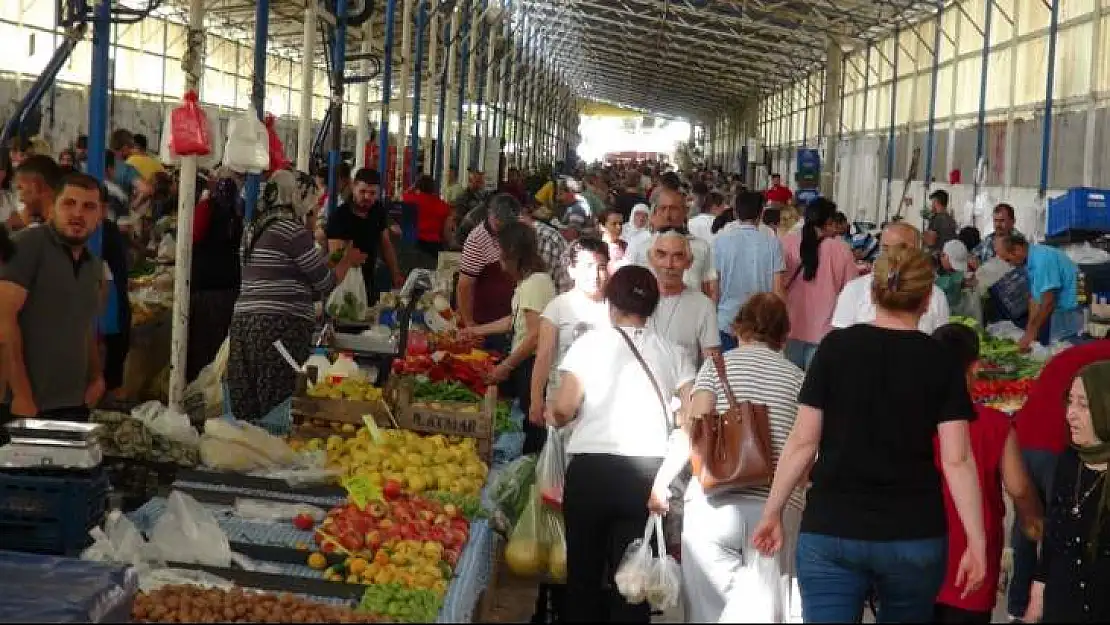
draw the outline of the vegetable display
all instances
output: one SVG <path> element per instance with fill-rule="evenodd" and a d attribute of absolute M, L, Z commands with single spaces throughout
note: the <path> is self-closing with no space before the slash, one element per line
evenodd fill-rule
<path fill-rule="evenodd" d="M 413 398 L 417 400 L 428 401 L 478 402 L 482 400 L 482 396 L 456 381 L 449 382 L 445 381 L 435 382 L 418 379 L 414 386 Z"/>
<path fill-rule="evenodd" d="M 494 430 L 497 435 L 514 432 L 520 432 L 521 426 L 513 421 L 511 417 L 511 403 L 507 401 L 499 401 L 496 408 L 494 422 Z"/>
<path fill-rule="evenodd" d="M 394 360 L 392 367 L 393 373 L 399 375 L 422 376 L 431 382 L 456 382 L 480 396 L 484 394 L 488 386 L 487 379 L 494 366 L 492 357 L 482 351 L 481 356 L 461 356 L 437 351 L 434 355 L 419 355 L 409 354 L 403 359 Z"/>
<path fill-rule="evenodd" d="M 391 583 L 368 586 L 357 609 L 359 611 L 382 615 L 401 622 L 432 623 L 436 621 L 443 600 L 430 591 L 407 588 L 399 584 Z"/>

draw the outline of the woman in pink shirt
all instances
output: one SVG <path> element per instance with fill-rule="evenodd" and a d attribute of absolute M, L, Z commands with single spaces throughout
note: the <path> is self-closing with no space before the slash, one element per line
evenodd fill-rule
<path fill-rule="evenodd" d="M 812 358 L 818 344 L 832 328 L 831 321 L 839 293 L 847 282 L 858 275 L 853 254 L 847 245 L 837 236 L 833 218 L 837 210 L 836 204 L 824 198 L 817 198 L 805 209 L 805 222 L 801 231 L 788 233 L 781 238 L 784 253 L 786 282 L 785 287 L 791 329 L 785 352 L 788 359 L 804 370 Z"/>

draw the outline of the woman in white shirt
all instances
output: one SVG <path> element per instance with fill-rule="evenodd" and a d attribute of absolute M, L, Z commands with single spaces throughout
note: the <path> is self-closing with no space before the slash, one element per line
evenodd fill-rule
<path fill-rule="evenodd" d="M 563 510 L 566 527 L 568 575 L 565 615 L 566 622 L 651 622 L 648 604 L 628 605 L 617 593 L 612 576 L 629 544 L 642 535 L 649 513 L 644 504 L 667 451 L 674 425 L 675 394 L 685 398 L 695 374 L 679 347 L 645 327 L 660 299 L 656 280 L 649 270 L 636 266 L 625 266 L 611 277 L 605 289 L 612 325 L 588 332 L 572 345 L 560 365 L 560 386 L 547 418 L 556 427 L 575 422 L 566 450 L 571 458 L 565 478 Z"/>
<path fill-rule="evenodd" d="M 461 333 L 465 336 L 485 336 L 512 332 L 511 351 L 491 373 L 491 382 L 498 383 L 511 379 L 519 410 L 525 410 L 531 405 L 530 394 L 532 373 L 540 330 L 540 314 L 557 294 L 556 287 L 540 255 L 535 229 L 521 222 L 514 221 L 503 226 L 497 234 L 502 254 L 500 261 L 503 269 L 517 284 L 512 297 L 510 315 L 489 323 L 476 326 Z M 547 429 L 526 421 L 524 425 L 525 437 L 523 454 L 535 453 L 542 449 Z"/>
<path fill-rule="evenodd" d="M 686 487 L 682 536 L 682 583 L 687 622 L 784 622 L 792 615 L 800 618 L 800 604 L 794 591 L 794 548 L 805 499 L 800 491 L 794 491 L 783 514 L 787 547 L 777 554 L 778 585 L 768 586 L 764 576 L 755 572 L 767 565 L 750 545 L 750 535 L 762 516 L 769 487 L 755 487 L 707 496 L 696 477 Z M 782 354 L 791 327 L 785 301 L 772 293 L 759 293 L 748 299 L 732 325 L 740 345 L 722 356 L 728 386 L 737 401 L 765 405 L 768 409 L 773 457 L 777 459 L 792 429 L 797 410 L 796 398 L 803 382 L 803 372 Z M 707 418 L 711 413 L 724 414 L 730 406 L 713 360 L 706 360 L 698 373 L 687 414 L 693 419 Z M 674 477 L 689 465 L 691 447 L 687 430 L 676 432 L 677 444 L 671 447 L 656 479 L 648 506 L 654 511 L 666 514 Z M 754 611 L 754 606 L 775 606 L 772 610 Z M 740 606 L 742 614 L 732 612 Z"/>

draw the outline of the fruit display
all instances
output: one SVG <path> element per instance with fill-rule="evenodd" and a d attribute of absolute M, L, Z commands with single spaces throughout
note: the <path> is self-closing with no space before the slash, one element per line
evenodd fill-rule
<path fill-rule="evenodd" d="M 326 451 L 328 467 L 340 470 L 344 477 L 364 476 L 374 487 L 414 494 L 437 490 L 457 495 L 477 496 L 485 482 L 489 467 L 478 457 L 476 440 L 472 438 L 437 435 L 424 436 L 408 430 L 392 429 L 379 430 L 380 440 L 376 442 L 367 428 L 361 427 L 349 438 L 333 435 L 326 439 L 315 438 L 304 441 L 290 441 L 294 450 Z"/>
<path fill-rule="evenodd" d="M 186 585 L 167 585 L 150 592 L 141 592 L 135 597 L 131 617 L 133 622 L 148 623 L 373 623 L 388 621 L 369 609 L 356 610 L 349 607 L 332 606 L 314 602 L 287 593 L 282 595 L 246 590 L 236 587 L 227 590 Z"/>
<path fill-rule="evenodd" d="M 401 622 L 424 623 L 432 623 L 436 621 L 443 599 L 434 593 L 426 590 L 408 588 L 396 583 L 368 585 L 357 609 L 372 614 L 376 614 Z"/>
<path fill-rule="evenodd" d="M 322 571 L 326 580 L 357 584 L 380 584 L 397 583 L 409 588 L 429 590 L 441 598 L 445 593 L 450 579 L 469 535 L 469 522 L 456 505 L 421 497 L 398 496 L 384 501 L 372 501 L 364 509 L 352 503 L 332 509 L 314 532 L 313 541 L 320 551 L 308 555 L 307 566 Z M 339 562 L 328 559 L 328 554 L 340 554 L 345 558 Z"/>
<path fill-rule="evenodd" d="M 377 401 L 383 399 L 383 392 L 381 388 L 375 386 L 367 381 L 354 378 L 345 378 L 338 382 L 323 381 L 308 388 L 307 395 L 314 398 L 341 399 L 359 401 Z"/>

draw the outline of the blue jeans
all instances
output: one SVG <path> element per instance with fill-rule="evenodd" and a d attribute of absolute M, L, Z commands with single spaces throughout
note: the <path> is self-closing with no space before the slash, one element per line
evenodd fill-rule
<path fill-rule="evenodd" d="M 918 623 L 931 622 L 936 598 L 946 572 L 947 537 L 940 538 L 881 542 L 838 538 L 824 535 L 802 533 L 799 537 L 796 555 L 798 577 L 804 622 L 843 623 L 861 622 L 864 604 L 873 587 L 877 592 L 878 602 L 877 623 Z"/>
<path fill-rule="evenodd" d="M 1038 545 L 1028 539 L 1021 530 L 1020 523 L 1015 523 L 1012 530 L 1011 541 L 1013 552 L 1013 569 L 1008 589 L 1007 606 L 1008 614 L 1020 618 L 1024 615 L 1029 601 L 1029 592 L 1038 557 Z M 1050 495 L 1058 458 L 1057 454 L 1044 450 L 1024 449 L 1021 453 L 1027 471 L 1043 506 L 1047 502 Z"/>
<path fill-rule="evenodd" d="M 720 346 L 721 353 L 734 349 L 738 346 L 738 339 L 732 335 L 726 332 L 719 332 L 721 345 Z"/>
<path fill-rule="evenodd" d="M 786 344 L 784 354 L 787 359 L 804 371 L 807 369 L 817 349 L 817 344 L 797 340 L 789 339 Z"/>

